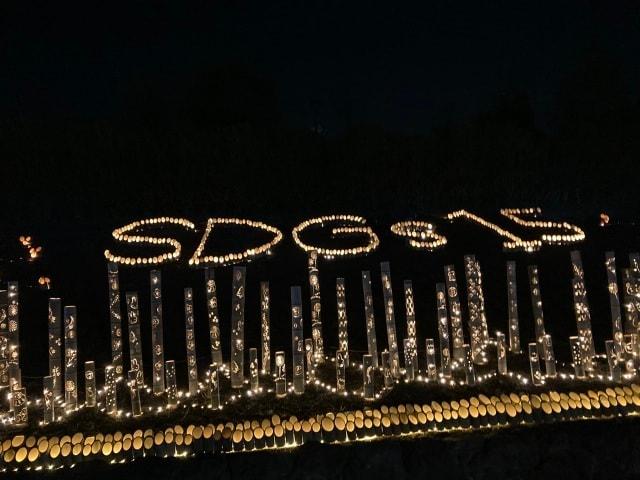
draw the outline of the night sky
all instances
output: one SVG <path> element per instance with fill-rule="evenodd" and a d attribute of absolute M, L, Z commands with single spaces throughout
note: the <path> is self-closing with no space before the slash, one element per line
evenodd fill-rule
<path fill-rule="evenodd" d="M 552 130 L 554 100 L 566 79 L 580 74 L 582 65 L 595 55 L 616 71 L 621 96 L 635 101 L 640 80 L 640 17 L 637 2 L 562 1 L 558 2 L 477 2 L 277 1 L 153 2 L 133 1 L 129 2 L 80 3 L 64 7 L 58 2 L 14 2 L 3 5 L 0 17 L 0 115 L 5 118 L 99 117 L 126 113 L 141 102 L 160 108 L 179 109 L 193 88 L 217 70 L 231 68 L 263 83 L 272 97 L 279 119 L 289 125 L 335 133 L 360 124 L 374 124 L 393 131 L 419 132 L 485 111 L 502 94 L 513 92 L 526 94 L 533 108 L 537 127 Z"/>

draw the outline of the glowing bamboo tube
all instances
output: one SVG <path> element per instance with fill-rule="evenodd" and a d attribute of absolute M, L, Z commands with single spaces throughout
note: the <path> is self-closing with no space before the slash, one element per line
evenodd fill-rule
<path fill-rule="evenodd" d="M 194 323 L 193 292 L 191 288 L 184 288 L 184 295 L 185 329 L 186 351 L 187 357 L 188 387 L 190 395 L 196 395 L 198 390 L 198 376 L 196 350 L 195 351 L 196 345 Z"/>
<path fill-rule="evenodd" d="M 293 382 L 294 392 L 298 394 L 304 393 L 305 378 L 304 373 L 304 347 L 303 324 L 301 298 L 301 290 L 299 286 L 291 287 L 291 311 L 292 333 L 292 356 Z M 313 347 L 317 347 L 317 342 L 315 342 Z M 317 363 L 317 357 L 313 360 Z"/>
<path fill-rule="evenodd" d="M 435 380 L 437 377 L 437 370 L 436 361 L 435 346 L 434 339 L 428 338 L 425 343 L 426 345 L 426 368 L 427 378 L 430 380 Z"/>
<path fill-rule="evenodd" d="M 581 257 L 579 251 L 571 251 L 571 259 L 574 275 L 572 283 L 574 304 L 578 334 L 581 338 L 584 352 L 583 357 L 586 361 L 585 366 L 588 372 L 594 369 L 592 364 L 595 354 L 595 349 L 592 332 L 590 314 L 584 280 L 584 271 L 582 265 Z"/>
<path fill-rule="evenodd" d="M 633 293 L 630 297 L 633 306 L 632 307 L 635 312 L 636 317 L 640 317 L 640 254 L 636 252 L 633 252 L 629 254 L 630 273 L 631 285 L 633 288 Z"/>
<path fill-rule="evenodd" d="M 96 386 L 95 365 L 95 361 L 86 361 L 84 365 L 85 389 L 85 406 L 89 408 L 95 408 L 97 405 L 97 391 Z"/>
<path fill-rule="evenodd" d="M 249 348 L 249 371 L 251 390 L 255 393 L 257 393 L 259 389 L 259 370 L 257 350 L 256 348 Z"/>
<path fill-rule="evenodd" d="M 537 346 L 538 345 L 534 342 L 528 344 L 529 357 L 531 373 L 531 378 L 534 385 L 538 386 L 543 384 L 543 378 L 540 366 L 539 355 Z"/>
<path fill-rule="evenodd" d="M 372 363 L 375 368 L 378 368 L 378 356 L 375 325 L 375 319 L 373 305 L 373 301 L 371 285 L 371 277 L 369 271 L 361 271 L 364 302 L 368 350 L 368 354 L 372 356 Z"/>
<path fill-rule="evenodd" d="M 10 357 L 9 340 L 8 304 L 8 292 L 5 290 L 0 290 L 0 387 L 5 388 L 9 388 L 9 383 L 8 366 Z"/>
<path fill-rule="evenodd" d="M 77 314 L 75 306 L 64 306 L 65 341 L 65 407 L 67 411 L 71 411 L 76 410 L 77 406 Z"/>
<path fill-rule="evenodd" d="M 507 375 L 507 365 L 506 346 L 505 335 L 497 330 L 496 335 L 497 361 L 498 369 L 498 373 L 502 375 Z"/>
<path fill-rule="evenodd" d="M 210 408 L 217 409 L 221 408 L 220 397 L 219 378 L 218 365 L 214 363 L 210 365 L 209 370 L 208 378 L 209 384 L 209 394 L 210 402 L 209 404 Z"/>
<path fill-rule="evenodd" d="M 232 294 L 232 324 L 231 341 L 231 384 L 232 388 L 242 388 L 244 381 L 244 315 L 245 293 L 245 267 L 234 267 L 233 271 Z"/>
<path fill-rule="evenodd" d="M 113 262 L 109 262 L 107 267 L 108 271 L 109 305 L 111 340 L 112 364 L 115 368 L 118 376 L 123 375 L 123 367 L 122 356 L 123 352 L 122 333 L 122 318 L 120 304 L 119 277 L 117 264 Z"/>
<path fill-rule="evenodd" d="M 416 370 L 418 370 L 414 368 L 417 362 L 417 356 L 415 346 L 411 339 L 403 339 L 404 352 L 405 360 L 405 379 L 408 381 L 413 381 L 415 378 Z"/>
<path fill-rule="evenodd" d="M 375 367 L 373 367 L 371 355 L 363 355 L 363 395 L 365 400 L 372 400 L 375 398 L 374 381 L 374 373 Z"/>
<path fill-rule="evenodd" d="M 349 352 L 348 331 L 348 322 L 346 308 L 346 295 L 344 278 L 336 278 L 336 285 L 337 310 L 338 320 L 338 348 L 343 352 L 345 365 L 349 367 L 349 357 L 348 350 Z"/>
<path fill-rule="evenodd" d="M 391 365 L 390 356 L 389 352 L 386 350 L 381 353 L 381 362 L 382 370 L 384 381 L 384 385 L 386 389 L 391 389 L 395 382 L 394 378 L 391 371 Z"/>
<path fill-rule="evenodd" d="M 166 390 L 167 408 L 174 408 L 177 403 L 177 383 L 175 367 L 175 362 L 176 361 L 172 360 L 165 361 Z"/>
<path fill-rule="evenodd" d="M 305 359 L 307 375 L 307 380 L 311 381 L 315 380 L 315 365 L 313 351 L 313 341 L 311 338 L 307 338 L 304 343 L 305 353 Z"/>
<path fill-rule="evenodd" d="M 261 318 L 262 357 L 262 371 L 266 374 L 271 374 L 271 360 L 270 337 L 270 303 L 269 282 L 264 281 L 260 283 L 260 296 Z"/>
<path fill-rule="evenodd" d="M 475 385 L 476 381 L 472 350 L 470 345 L 465 344 L 463 348 L 464 348 L 465 357 L 464 364 L 465 374 L 466 380 L 466 384 L 471 386 Z"/>
<path fill-rule="evenodd" d="M 345 371 L 346 369 L 346 356 L 344 350 L 338 350 L 336 353 L 336 392 L 344 392 L 346 387 Z"/>
<path fill-rule="evenodd" d="M 510 260 L 507 264 L 507 283 L 508 305 L 509 327 L 509 350 L 513 353 L 521 353 L 518 312 L 517 290 L 516 269 L 516 262 Z"/>
<path fill-rule="evenodd" d="M 415 308 L 414 295 L 412 283 L 409 279 L 404 281 L 405 305 L 407 334 L 406 338 L 410 340 L 411 348 L 413 353 L 412 357 L 412 368 L 414 375 L 418 372 L 417 341 L 416 336 L 417 336 L 416 323 Z"/>
<path fill-rule="evenodd" d="M 28 423 L 28 411 L 27 407 L 28 405 L 26 392 L 26 388 L 18 388 L 13 390 L 11 394 L 12 395 L 13 417 L 13 423 L 16 425 L 22 425 Z"/>
<path fill-rule="evenodd" d="M 552 378 L 556 377 L 556 364 L 551 335 L 545 334 L 543 338 L 543 352 L 545 364 L 545 368 L 546 376 Z"/>
<path fill-rule="evenodd" d="M 127 292 L 126 297 L 128 324 L 129 350 L 130 352 L 130 370 L 136 371 L 138 376 L 137 380 L 140 387 L 144 385 L 144 376 L 142 354 L 142 340 L 140 330 L 139 307 L 137 293 Z"/>
<path fill-rule="evenodd" d="M 314 359 L 317 364 L 324 363 L 324 349 L 322 331 L 321 304 L 319 274 L 318 275 L 317 261 L 318 253 L 315 249 L 309 252 L 308 262 L 311 314 L 311 318 L 312 338 L 314 342 Z"/>
<path fill-rule="evenodd" d="M 640 328 L 640 313 L 637 309 L 634 301 L 635 289 L 635 281 L 630 269 L 622 269 L 623 300 L 625 316 L 624 330 L 626 334 L 636 333 Z"/>
<path fill-rule="evenodd" d="M 9 362 L 19 365 L 20 344 L 19 339 L 19 291 L 18 282 L 8 282 L 8 305 L 7 314 L 9 341 L 9 345 L 10 355 Z"/>
<path fill-rule="evenodd" d="M 163 334 L 162 286 L 161 272 L 153 269 L 150 273 L 151 322 L 153 373 L 153 394 L 158 395 L 163 394 L 165 389 L 164 380 L 164 357 Z"/>
<path fill-rule="evenodd" d="M 619 364 L 619 360 L 614 340 L 606 340 L 605 342 L 607 358 L 608 362 L 610 375 L 611 379 L 615 382 L 621 382 L 622 378 L 621 373 L 621 369 Z"/>
<path fill-rule="evenodd" d="M 48 424 L 53 422 L 56 420 L 55 409 L 55 402 L 54 379 L 52 376 L 45 376 L 43 379 L 43 424 Z"/>
<path fill-rule="evenodd" d="M 131 369 L 128 373 L 128 380 L 127 384 L 129 389 L 131 401 L 131 412 L 133 417 L 136 417 L 142 415 L 142 412 L 139 389 L 137 381 L 137 372 Z"/>
<path fill-rule="evenodd" d="M 536 342 L 538 346 L 538 352 L 541 356 L 543 353 L 543 340 L 545 333 L 544 320 L 541 295 L 538 274 L 538 269 L 536 265 L 530 265 L 528 268 L 530 291 L 531 291 L 531 296 Z"/>
<path fill-rule="evenodd" d="M 486 359 L 483 351 L 484 341 L 481 304 L 480 303 L 480 295 L 479 278 L 476 266 L 475 257 L 467 254 L 464 258 L 464 266 L 467 291 L 469 318 L 469 327 L 470 347 L 474 363 L 481 364 L 486 363 Z M 454 316 L 452 313 L 452 326 Z"/>
<path fill-rule="evenodd" d="M 223 360 L 222 357 L 218 310 L 217 291 L 214 269 L 210 267 L 205 267 L 205 278 L 207 309 L 210 341 L 211 355 L 211 363 L 222 364 Z"/>
<path fill-rule="evenodd" d="M 285 356 L 285 352 L 281 351 L 277 351 L 275 355 L 276 377 L 275 381 L 276 391 L 276 397 L 282 397 L 286 396 L 286 373 Z"/>
<path fill-rule="evenodd" d="M 386 324 L 388 344 L 389 354 L 390 352 L 391 371 L 394 378 L 399 378 L 400 374 L 400 362 L 399 358 L 394 309 L 392 288 L 389 262 L 381 262 L 381 277 L 385 309 Z"/>
<path fill-rule="evenodd" d="M 571 350 L 575 373 L 576 378 L 585 378 L 586 375 L 584 367 L 584 363 L 582 357 L 582 346 L 580 338 L 577 336 L 570 336 L 570 344 Z"/>
<path fill-rule="evenodd" d="M 439 343 L 440 349 L 441 374 L 446 378 L 451 378 L 451 362 L 449 338 L 445 286 L 443 283 L 437 283 L 436 286 L 437 313 L 438 321 Z"/>
<path fill-rule="evenodd" d="M 109 365 L 105 367 L 105 400 L 106 412 L 110 415 L 117 415 L 117 400 L 116 377 L 116 367 Z"/>
<path fill-rule="evenodd" d="M 605 265 L 607 273 L 608 287 L 611 314 L 612 328 L 612 332 L 615 350 L 619 360 L 622 359 L 624 350 L 623 343 L 623 335 L 624 335 L 622 323 L 617 274 L 616 271 L 616 262 L 614 252 L 610 251 L 605 253 Z"/>
<path fill-rule="evenodd" d="M 56 398 L 62 394 L 62 380 L 61 376 L 62 368 L 62 355 L 61 324 L 62 310 L 60 298 L 50 298 L 48 305 L 48 316 L 49 374 L 52 378 L 53 382 L 52 392 Z"/>
<path fill-rule="evenodd" d="M 453 359 L 461 364 L 464 363 L 464 337 L 462 323 L 460 303 L 458 293 L 458 289 L 455 270 L 453 265 L 448 265 L 444 267 L 445 272 L 446 292 L 448 297 L 449 315 L 451 323 L 453 354 Z"/>
<path fill-rule="evenodd" d="M 624 358 L 626 371 L 628 374 L 635 375 L 638 365 L 638 349 L 637 334 L 633 333 L 629 334 L 624 334 Z"/>

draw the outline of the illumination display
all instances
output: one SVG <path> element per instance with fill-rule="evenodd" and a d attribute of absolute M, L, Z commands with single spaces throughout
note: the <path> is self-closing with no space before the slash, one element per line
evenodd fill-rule
<path fill-rule="evenodd" d="M 133 417 L 136 417 L 142 415 L 142 411 L 140 398 L 140 394 L 137 379 L 137 371 L 131 370 L 128 373 L 128 380 L 127 385 L 129 389 L 130 396 L 131 402 L 131 412 Z"/>
<path fill-rule="evenodd" d="M 175 408 L 177 403 L 177 397 L 178 393 L 177 386 L 177 382 L 175 364 L 175 360 L 166 360 L 165 363 L 166 389 L 167 408 Z"/>
<path fill-rule="evenodd" d="M 434 339 L 429 338 L 425 340 L 426 362 L 426 368 L 427 378 L 430 380 L 435 380 L 437 377 L 436 354 Z"/>
<path fill-rule="evenodd" d="M 259 390 L 259 370 L 257 350 L 256 348 L 249 348 L 249 373 L 251 389 L 256 394 Z"/>
<path fill-rule="evenodd" d="M 483 296 L 481 287 L 480 272 L 478 265 L 473 255 L 466 255 L 464 258 L 465 276 L 467 288 L 467 296 L 469 316 L 469 327 L 470 345 L 474 363 L 479 364 L 483 364 L 487 362 L 483 351 L 486 338 L 484 331 L 485 321 L 483 319 L 484 315 Z"/>
<path fill-rule="evenodd" d="M 202 237 L 198 246 L 189 261 L 189 265 L 209 264 L 226 265 L 241 262 L 249 261 L 262 255 L 270 253 L 271 249 L 281 241 L 283 237 L 282 233 L 279 229 L 261 222 L 246 219 L 222 217 L 209 218 Z M 205 247 L 212 230 L 215 225 L 233 225 L 252 228 L 262 230 L 273 234 L 272 240 L 257 247 L 252 247 L 240 252 L 224 254 L 202 256 Z"/>
<path fill-rule="evenodd" d="M 348 335 L 348 322 L 346 308 L 346 304 L 345 285 L 344 278 L 337 278 L 336 281 L 337 316 L 338 322 L 338 349 L 342 351 L 344 355 L 344 361 L 346 366 L 349 366 L 349 359 L 348 352 L 349 348 Z"/>
<path fill-rule="evenodd" d="M 436 283 L 436 290 L 437 312 L 440 351 L 440 371 L 444 378 L 451 378 L 451 362 L 448 320 L 446 298 L 445 287 L 445 283 Z"/>
<path fill-rule="evenodd" d="M 308 380 L 311 381 L 315 380 L 315 365 L 313 349 L 313 340 L 310 338 L 306 338 L 304 343 L 305 347 L 305 358 L 307 377 Z"/>
<path fill-rule="evenodd" d="M 62 311 L 61 298 L 50 298 L 48 305 L 48 346 L 49 368 L 49 374 L 52 378 L 53 384 L 51 390 L 56 398 L 62 395 L 62 341 L 61 337 L 62 327 L 61 323 Z"/>
<path fill-rule="evenodd" d="M 13 420 L 15 425 L 20 425 L 28 423 L 28 405 L 26 392 L 26 388 L 19 388 L 12 391 Z"/>
<path fill-rule="evenodd" d="M 458 287 L 454 265 L 446 265 L 444 269 L 449 312 L 449 317 L 451 321 L 451 333 L 453 352 L 453 360 L 461 364 L 464 362 L 464 336 L 462 323 L 461 308 L 458 293 Z"/>
<path fill-rule="evenodd" d="M 8 282 L 8 307 L 7 312 L 9 340 L 9 349 L 10 355 L 9 360 L 11 363 L 20 364 L 19 353 L 20 355 L 19 330 L 19 291 L 18 282 Z"/>
<path fill-rule="evenodd" d="M 346 388 L 346 381 L 345 377 L 346 369 L 346 363 L 347 353 L 341 349 L 336 352 L 336 392 L 344 392 Z"/>
<path fill-rule="evenodd" d="M 373 299 L 371 285 L 371 277 L 369 271 L 363 271 L 361 272 L 364 302 L 366 329 L 368 349 L 368 353 L 371 357 L 374 368 L 378 368 L 378 358 L 374 311 L 373 306 Z"/>
<path fill-rule="evenodd" d="M 382 370 L 384 382 L 384 386 L 386 389 L 390 389 L 394 387 L 395 381 L 391 369 L 390 353 L 386 350 L 381 353 L 381 360 Z"/>
<path fill-rule="evenodd" d="M 529 358 L 530 363 L 531 377 L 533 384 L 537 386 L 543 384 L 543 378 L 540 366 L 539 354 L 538 349 L 537 343 L 533 342 L 528 344 Z"/>
<path fill-rule="evenodd" d="M 0 290 L 0 387 L 8 387 L 9 385 L 8 367 L 10 358 L 9 339 L 8 303 L 8 292 L 5 290 Z"/>
<path fill-rule="evenodd" d="M 189 394 L 193 395 L 197 394 L 198 388 L 198 373 L 197 368 L 196 345 L 194 321 L 193 293 L 191 288 L 185 288 L 184 293 L 185 332 L 188 380 L 189 390 Z"/>
<path fill-rule="evenodd" d="M 532 265 L 528 267 L 529 281 L 531 296 L 536 342 L 538 346 L 538 353 L 543 356 L 543 340 L 545 333 L 544 318 L 543 314 L 542 303 L 538 273 L 538 269 L 536 265 Z"/>
<path fill-rule="evenodd" d="M 496 345 L 497 361 L 498 373 L 502 375 L 507 375 L 507 356 L 505 335 L 497 330 L 496 334 Z"/>
<path fill-rule="evenodd" d="M 165 389 L 164 380 L 164 353 L 163 330 L 162 291 L 161 271 L 157 270 L 151 270 L 150 275 L 151 325 L 153 372 L 153 394 L 158 395 L 163 394 Z"/>
<path fill-rule="evenodd" d="M 542 213 L 541 208 L 524 208 L 522 209 L 501 209 L 500 213 L 504 216 L 520 226 L 532 228 L 537 228 L 554 229 L 570 233 L 543 233 L 540 238 L 540 241 L 545 244 L 554 244 L 559 245 L 570 244 L 584 241 L 586 237 L 584 231 L 578 227 L 567 222 L 557 222 L 545 220 L 527 220 L 521 217 L 531 216 L 535 218 Z"/>
<path fill-rule="evenodd" d="M 621 369 L 620 367 L 618 354 L 614 340 L 605 340 L 606 353 L 609 367 L 609 371 L 611 379 L 615 382 L 620 382 L 622 379 Z"/>
<path fill-rule="evenodd" d="M 97 405 L 97 390 L 96 386 L 95 363 L 94 361 L 86 361 L 84 364 L 85 395 L 85 406 L 89 408 L 95 408 Z"/>
<path fill-rule="evenodd" d="M 278 397 L 282 397 L 286 396 L 286 371 L 285 356 L 285 352 L 281 351 L 277 351 L 275 354 L 275 360 L 276 374 L 275 378 L 276 396 Z"/>
<path fill-rule="evenodd" d="M 111 335 L 112 364 L 115 368 L 118 376 L 123 375 L 123 362 L 122 319 L 120 301 L 119 279 L 117 263 L 109 262 L 108 267 L 109 310 Z"/>
<path fill-rule="evenodd" d="M 194 224 L 185 218 L 163 217 L 158 217 L 136 221 L 122 227 L 113 230 L 112 235 L 116 241 L 136 244 L 159 245 L 167 245 L 173 248 L 173 251 L 150 257 L 128 257 L 113 254 L 109 249 L 105 250 L 104 254 L 106 259 L 110 262 L 126 265 L 156 265 L 177 260 L 180 256 L 182 247 L 179 241 L 170 237 L 157 237 L 134 234 L 137 230 L 149 226 L 156 227 L 164 225 L 176 225 L 192 231 L 196 230 Z"/>
<path fill-rule="evenodd" d="M 126 299 L 128 323 L 129 353 L 130 351 L 130 370 L 138 372 L 138 386 L 141 387 L 144 385 L 144 375 L 142 353 L 142 341 L 140 329 L 139 308 L 137 293 L 127 292 Z"/>
<path fill-rule="evenodd" d="M 317 364 L 324 363 L 324 351 L 322 331 L 321 303 L 320 290 L 320 284 L 317 265 L 317 251 L 313 250 L 309 252 L 308 263 L 311 315 L 311 321 L 312 337 L 314 344 L 314 359 Z"/>
<path fill-rule="evenodd" d="M 555 355 L 553 347 L 551 335 L 545 334 L 543 338 L 543 356 L 545 364 L 545 368 L 546 376 L 550 378 L 555 378 L 557 374 L 556 371 L 556 364 Z"/>
<path fill-rule="evenodd" d="M 231 324 L 232 328 L 231 335 L 231 380 L 232 388 L 242 388 L 244 381 L 244 315 L 245 293 L 245 267 L 233 267 L 232 294 L 232 309 Z"/>
<path fill-rule="evenodd" d="M 77 385 L 77 312 L 75 306 L 64 306 L 65 354 L 65 370 L 64 374 L 65 384 L 65 407 L 67 411 L 71 411 L 76 410 L 78 398 Z"/>
<path fill-rule="evenodd" d="M 375 250 L 379 245 L 379 239 L 377 235 L 369 226 L 366 226 L 366 220 L 362 217 L 355 215 L 327 215 L 306 220 L 296 226 L 292 231 L 292 237 L 297 246 L 306 252 L 310 252 L 316 250 L 318 254 L 326 258 L 351 256 L 367 254 Z M 332 235 L 335 237 L 345 235 L 365 235 L 368 240 L 367 245 L 348 248 L 322 248 L 304 243 L 300 238 L 303 231 L 312 226 L 319 226 L 324 227 L 324 223 L 337 223 L 341 225 L 332 229 Z"/>
<path fill-rule="evenodd" d="M 581 379 L 586 377 L 586 374 L 584 366 L 584 362 L 582 356 L 583 349 L 582 348 L 582 342 L 578 336 L 571 336 L 569 339 L 575 375 L 576 378 Z"/>
<path fill-rule="evenodd" d="M 301 288 L 296 286 L 291 288 L 291 308 L 292 344 L 293 387 L 295 393 L 300 394 L 304 393 L 305 380 L 304 369 L 304 356 L 305 352 L 304 345 Z M 314 361 L 316 357 L 314 354 Z"/>
<path fill-rule="evenodd" d="M 634 301 L 635 291 L 635 280 L 630 269 L 622 269 L 623 301 L 624 305 L 625 319 L 624 329 L 626 334 L 637 332 L 640 328 L 640 313 L 637 309 Z"/>
<path fill-rule="evenodd" d="M 510 260 L 507 264 L 507 290 L 508 306 L 509 328 L 509 350 L 513 353 L 521 353 L 521 349 L 519 328 L 518 307 L 517 292 L 516 269 L 516 263 Z"/>
<path fill-rule="evenodd" d="M 405 379 L 408 381 L 414 381 L 417 369 L 415 366 L 417 363 L 417 356 L 416 347 L 413 341 L 407 338 L 403 340 L 404 353 L 405 363 Z"/>
<path fill-rule="evenodd" d="M 615 253 L 610 251 L 605 253 L 605 266 L 607 274 L 612 326 L 612 333 L 615 350 L 619 360 L 622 359 L 624 350 L 623 343 L 623 332 L 618 283 L 616 269 Z"/>
<path fill-rule="evenodd" d="M 51 376 L 45 376 L 43 379 L 43 424 L 48 424 L 53 422 L 56 420 L 55 407 L 54 379 L 52 376 Z"/>
<path fill-rule="evenodd" d="M 207 307 L 211 355 L 211 362 L 219 365 L 223 363 L 221 344 L 218 309 L 217 290 L 214 271 L 210 266 L 205 269 L 205 284 Z"/>
<path fill-rule="evenodd" d="M 446 237 L 435 233 L 435 229 L 432 224 L 424 221 L 409 220 L 395 223 L 390 227 L 392 232 L 396 235 L 407 238 L 409 245 L 415 248 L 430 251 L 440 248 L 446 245 L 447 241 Z"/>
<path fill-rule="evenodd" d="M 210 365 L 208 375 L 209 397 L 210 400 L 209 403 L 210 408 L 215 409 L 221 408 L 219 378 L 218 365 L 214 363 Z"/>
<path fill-rule="evenodd" d="M 412 360 L 412 369 L 415 375 L 418 371 L 417 341 L 415 306 L 412 282 L 409 280 L 405 280 L 404 283 L 405 308 L 406 318 L 406 326 L 407 332 L 406 337 L 409 341 L 411 348 L 415 354 L 410 357 Z"/>
<path fill-rule="evenodd" d="M 106 412 L 110 415 L 117 415 L 117 399 L 116 376 L 117 376 L 116 367 L 109 365 L 105 367 L 105 400 Z"/>
<path fill-rule="evenodd" d="M 266 374 L 270 374 L 271 370 L 270 324 L 270 303 L 269 282 L 264 281 L 260 283 L 260 301 L 261 323 L 262 367 L 262 371 Z"/>
<path fill-rule="evenodd" d="M 466 380 L 466 384 L 472 386 L 476 384 L 476 379 L 473 358 L 473 354 L 470 345 L 466 344 L 465 343 L 464 347 L 464 367 Z"/>
<path fill-rule="evenodd" d="M 590 313 L 588 305 L 586 289 L 584 282 L 584 271 L 582 265 L 581 257 L 579 251 L 571 251 L 571 259 L 574 276 L 572 283 L 574 306 L 578 335 L 581 340 L 584 352 L 583 357 L 587 371 L 593 371 L 592 360 L 595 355 L 595 349 L 591 325 Z"/>
<path fill-rule="evenodd" d="M 372 359 L 370 355 L 367 354 L 362 357 L 363 363 L 363 395 L 365 400 L 373 400 L 375 397 L 374 373 L 375 369 L 372 364 Z"/>
<path fill-rule="evenodd" d="M 382 286 L 385 309 L 386 325 L 389 354 L 390 352 L 391 371 L 394 378 L 399 378 L 400 374 L 400 363 L 396 331 L 395 316 L 389 262 L 382 262 L 380 265 Z"/>

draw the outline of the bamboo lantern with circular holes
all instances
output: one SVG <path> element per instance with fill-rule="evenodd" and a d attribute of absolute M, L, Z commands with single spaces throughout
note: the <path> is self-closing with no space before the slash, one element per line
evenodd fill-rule
<path fill-rule="evenodd" d="M 261 449 L 265 448 L 265 433 L 262 427 L 258 426 L 253 430 L 254 444 L 255 448 L 257 449 Z"/>
<path fill-rule="evenodd" d="M 282 447 L 284 446 L 286 442 L 285 431 L 282 425 L 278 423 L 279 424 L 275 424 L 274 429 L 275 445 L 278 447 Z"/>
<path fill-rule="evenodd" d="M 267 448 L 271 448 L 275 446 L 275 437 L 274 428 L 270 425 L 269 425 L 264 429 L 265 447 Z"/>

